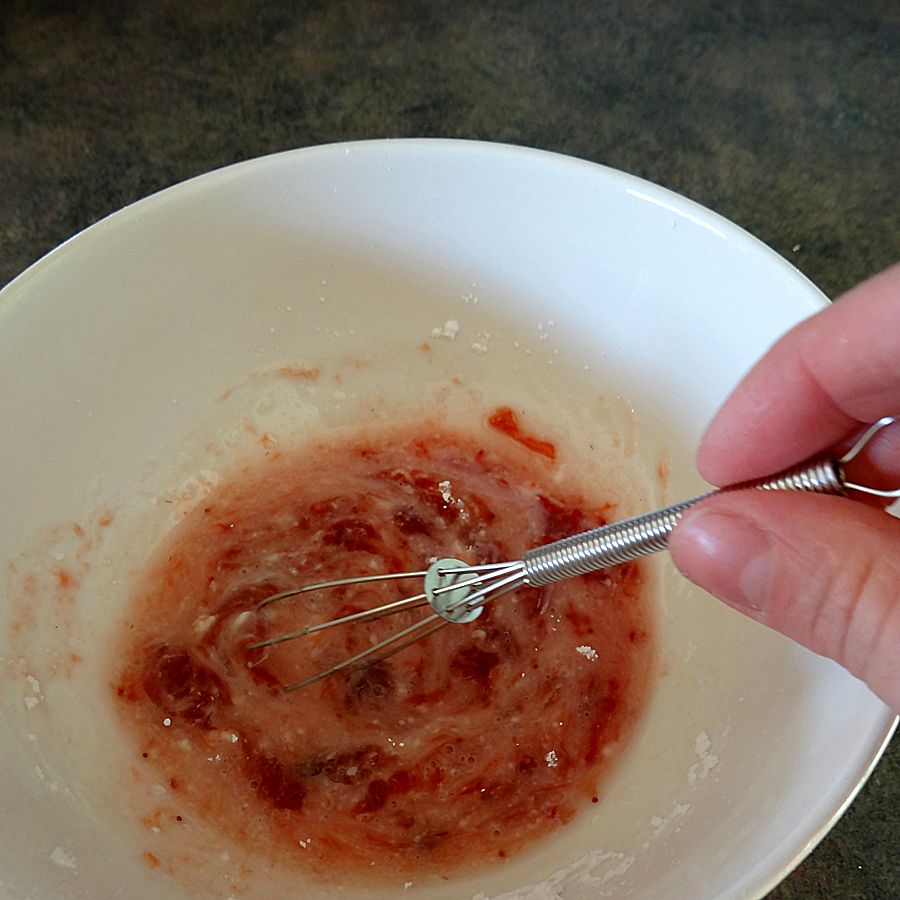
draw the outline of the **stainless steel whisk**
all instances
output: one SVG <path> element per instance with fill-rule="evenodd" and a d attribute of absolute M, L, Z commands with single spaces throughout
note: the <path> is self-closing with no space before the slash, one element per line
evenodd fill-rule
<path fill-rule="evenodd" d="M 851 491 L 887 499 L 900 497 L 900 489 L 883 490 L 848 481 L 843 468 L 859 455 L 878 432 L 897 421 L 897 417 L 886 416 L 871 424 L 848 451 L 840 457 L 822 456 L 768 478 L 711 491 L 664 508 L 558 540 L 524 553 L 522 560 L 474 566 L 455 558 L 438 559 L 421 571 L 344 578 L 291 589 L 267 597 L 254 608 L 258 612 L 273 603 L 314 591 L 348 585 L 404 579 L 423 578 L 423 591 L 414 596 L 250 644 L 247 649 L 259 649 L 307 636 L 339 625 L 355 623 L 360 624 L 428 604 L 432 614 L 355 655 L 306 679 L 284 686 L 286 692 L 301 689 L 346 668 L 368 665 L 386 658 L 450 623 L 474 622 L 488 603 L 523 586 L 538 587 L 640 558 L 666 548 L 669 536 L 685 510 L 718 493 L 749 489 L 798 491 L 838 495 Z"/>

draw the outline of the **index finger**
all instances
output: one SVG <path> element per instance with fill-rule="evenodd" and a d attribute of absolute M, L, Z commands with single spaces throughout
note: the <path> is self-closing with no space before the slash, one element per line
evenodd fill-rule
<path fill-rule="evenodd" d="M 776 343 L 741 382 L 711 422 L 697 452 L 700 473 L 712 483 L 722 485 L 771 474 L 829 448 L 863 424 L 900 411 L 900 263 L 852 289 L 830 307 L 799 324 Z"/>

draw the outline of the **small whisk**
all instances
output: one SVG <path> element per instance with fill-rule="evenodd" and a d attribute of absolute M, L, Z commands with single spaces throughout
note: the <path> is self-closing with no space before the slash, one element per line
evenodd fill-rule
<path fill-rule="evenodd" d="M 666 548 L 670 534 L 685 510 L 720 492 L 750 489 L 800 491 L 843 496 L 849 491 L 887 499 L 900 497 L 900 489 L 884 490 L 851 482 L 846 478 L 844 467 L 859 455 L 878 432 L 897 421 L 897 417 L 886 416 L 871 424 L 848 451 L 840 457 L 822 456 L 771 477 L 714 490 L 664 508 L 558 540 L 526 552 L 521 560 L 473 566 L 456 558 L 436 559 L 425 570 L 345 578 L 308 585 L 268 596 L 254 607 L 258 613 L 271 604 L 302 594 L 341 586 L 406 579 L 423 579 L 423 592 L 397 601 L 248 644 L 249 651 L 293 640 L 341 625 L 360 624 L 428 605 L 432 614 L 331 667 L 305 679 L 283 686 L 287 692 L 301 689 L 342 670 L 379 662 L 451 623 L 470 623 L 479 617 L 485 605 L 523 586 L 537 587 L 625 563 Z"/>

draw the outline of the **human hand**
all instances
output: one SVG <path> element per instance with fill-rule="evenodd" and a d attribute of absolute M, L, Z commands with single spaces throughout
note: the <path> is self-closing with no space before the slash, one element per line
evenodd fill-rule
<path fill-rule="evenodd" d="M 797 493 L 749 491 L 719 494 L 687 512 L 670 537 L 669 548 L 675 564 L 685 576 L 735 608 L 849 669 L 895 710 L 900 712 L 900 522 L 881 508 L 839 497 Z M 707 481 L 720 486 L 768 475 L 835 447 L 847 446 L 854 433 L 882 416 L 900 413 L 900 264 L 850 290 L 829 308 L 804 321 L 776 343 L 733 392 L 710 424 L 698 452 L 698 468 Z M 853 473 L 855 481 L 886 489 L 900 486 L 900 424 L 884 429 L 867 449 L 865 462 Z"/>

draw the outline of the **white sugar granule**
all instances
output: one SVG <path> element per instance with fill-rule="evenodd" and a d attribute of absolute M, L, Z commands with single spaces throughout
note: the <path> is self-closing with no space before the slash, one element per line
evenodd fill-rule
<path fill-rule="evenodd" d="M 478 334 L 477 339 L 471 344 L 471 348 L 474 352 L 484 354 L 488 352 L 488 342 L 490 338 L 490 333 L 482 332 Z"/>
<path fill-rule="evenodd" d="M 74 870 L 77 869 L 77 863 L 74 857 L 67 854 L 62 847 L 57 846 L 50 854 L 50 860 L 57 865 Z"/>
<path fill-rule="evenodd" d="M 576 646 L 576 651 L 590 661 L 596 661 L 598 657 L 597 651 L 592 647 L 588 645 Z"/>
<path fill-rule="evenodd" d="M 719 758 L 712 750 L 712 742 L 708 734 L 704 731 L 696 735 L 694 749 L 699 758 L 699 762 L 693 764 L 688 771 L 688 781 L 692 786 L 699 780 L 706 778 L 712 770 L 719 766 Z"/>
<path fill-rule="evenodd" d="M 460 326 L 458 321 L 454 319 L 446 320 L 442 326 L 433 329 L 430 335 L 434 338 L 444 337 L 453 340 L 460 333 Z"/>

